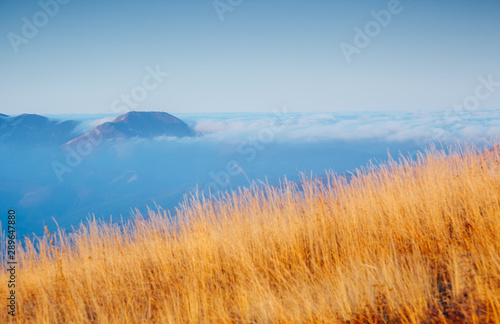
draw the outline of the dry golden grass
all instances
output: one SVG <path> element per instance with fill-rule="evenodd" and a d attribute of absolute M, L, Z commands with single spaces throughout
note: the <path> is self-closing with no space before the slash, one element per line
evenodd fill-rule
<path fill-rule="evenodd" d="M 170 223 L 164 212 L 150 213 L 149 217 L 140 216 L 124 229 L 116 225 L 91 221 L 71 235 L 47 235 L 36 242 L 26 242 L 19 256 L 22 269 L 18 273 L 18 323 L 230 323 L 284 323 L 293 322 L 336 323 L 441 322 L 500 323 L 500 155 L 499 151 L 474 154 L 468 148 L 449 158 L 437 151 L 413 161 L 392 162 L 373 171 L 361 171 L 349 182 L 342 177 L 330 176 L 328 185 L 305 179 L 301 191 L 295 185 L 286 183 L 280 188 L 269 187 L 242 191 L 213 201 L 193 198 L 180 207 L 178 223 Z M 10 321 L 5 308 L 0 314 L 0 322 L 5 323 Z M 8 281 L 4 267 L 0 275 L 2 286 Z M 6 295 L 3 287 L 1 297 L 5 301 Z"/>

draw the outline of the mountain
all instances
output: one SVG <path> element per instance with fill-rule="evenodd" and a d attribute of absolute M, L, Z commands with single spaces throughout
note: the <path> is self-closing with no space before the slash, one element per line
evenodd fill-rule
<path fill-rule="evenodd" d="M 119 116 L 112 121 L 101 124 L 84 134 L 65 144 L 70 145 L 81 143 L 83 141 L 94 141 L 98 137 L 102 140 L 138 138 L 152 138 L 160 136 L 177 137 L 183 137 L 194 136 L 194 131 L 184 122 L 178 118 L 164 112 L 141 112 L 133 111 Z"/>
<path fill-rule="evenodd" d="M 150 138 L 158 136 L 170 136 L 181 137 L 192 136 L 193 132 L 187 124 L 181 120 L 165 112 L 135 112 L 133 111 L 117 117 L 116 119 L 111 122 L 116 131 L 128 138 L 133 137 Z"/>
<path fill-rule="evenodd" d="M 51 120 L 46 117 L 34 114 L 23 114 L 18 116 L 10 117 L 0 113 L 0 143 L 13 144 L 24 144 L 30 146 L 43 144 L 52 145 L 59 145 L 64 143 L 74 137 L 73 131 L 79 122 L 70 120 L 64 121 Z"/>
<path fill-rule="evenodd" d="M 151 138 L 159 136 L 185 137 L 194 135 L 194 131 L 183 121 L 165 112 L 137 112 L 133 111 L 119 116 L 112 121 L 101 124 L 83 135 L 75 134 L 75 128 L 80 122 L 72 120 L 61 121 L 59 120 L 53 120 L 43 116 L 34 114 L 24 114 L 16 116 L 9 116 L 4 114 L 0 114 L 0 144 L 7 144 L 22 145 L 28 147 L 43 145 L 54 145 L 58 146 L 62 145 L 78 143 L 83 140 L 87 140 L 97 134 L 102 136 L 104 140 L 116 139 L 139 138 Z"/>

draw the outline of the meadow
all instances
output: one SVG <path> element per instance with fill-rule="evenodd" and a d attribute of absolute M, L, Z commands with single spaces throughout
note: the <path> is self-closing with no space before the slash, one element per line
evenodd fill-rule
<path fill-rule="evenodd" d="M 321 178 L 304 176 L 300 183 L 283 182 L 280 186 L 256 186 L 211 198 L 194 193 L 178 207 L 175 217 L 160 209 L 136 217 L 124 225 L 90 219 L 72 232 L 47 233 L 42 237 L 24 240 L 18 248 L 17 298 L 18 316 L 8 316 L 6 306 L 0 314 L 0 323 L 330 323 L 500 323 L 500 149 L 480 152 L 474 147 L 463 145 L 446 154 L 439 150 L 431 150 L 413 159 L 402 156 L 358 170 L 350 179 L 333 173 Z M 5 262 L 0 266 L 1 300 L 6 301 L 8 275 Z"/>

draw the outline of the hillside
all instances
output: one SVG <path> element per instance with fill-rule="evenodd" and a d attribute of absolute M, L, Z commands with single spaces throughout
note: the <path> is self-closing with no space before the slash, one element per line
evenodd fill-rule
<path fill-rule="evenodd" d="M 350 181 L 332 174 L 326 183 L 305 178 L 299 191 L 297 185 L 286 183 L 280 188 L 271 187 L 247 190 L 210 200 L 195 194 L 180 207 L 177 222 L 163 211 L 151 212 L 149 217 L 140 215 L 122 229 L 119 225 L 90 221 L 71 235 L 48 233 L 38 241 L 25 241 L 25 250 L 19 253 L 21 285 L 18 290 L 19 323 L 201 323 L 306 323 L 385 323 L 408 322 L 437 323 L 500 323 L 500 151 L 488 151 L 478 155 L 472 148 L 462 148 L 450 156 L 435 151 L 414 161 L 403 159 L 380 166 L 376 171 L 359 171 Z M 7 323 L 9 319 L 6 312 L 1 312 L 0 322 Z M 0 281 L 8 282 L 7 273 L 3 267 Z M 6 298 L 3 288 L 0 298 Z"/>

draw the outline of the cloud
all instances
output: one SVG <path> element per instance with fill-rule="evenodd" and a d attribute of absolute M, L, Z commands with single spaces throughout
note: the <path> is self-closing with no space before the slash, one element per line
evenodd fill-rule
<path fill-rule="evenodd" d="M 387 112 L 371 112 L 351 114 L 339 113 L 305 114 L 287 114 L 281 118 L 287 126 L 275 136 L 274 140 L 278 142 L 306 142 L 338 140 L 343 141 L 362 141 L 367 140 L 382 141 L 387 143 L 412 141 L 429 143 L 434 142 L 441 142 L 448 143 L 459 141 L 483 142 L 500 136 L 500 110 L 486 110 L 454 115 L 447 112 L 409 113 Z M 272 127 L 273 115 L 262 115 L 254 116 L 250 114 L 233 118 L 229 116 L 215 116 L 198 120 L 195 125 L 195 130 L 207 138 L 225 141 L 233 141 L 254 135 L 264 129 Z"/>
<path fill-rule="evenodd" d="M 116 114 L 110 115 L 112 114 L 48 114 L 47 117 L 54 120 L 62 121 L 69 120 L 73 120 L 78 122 L 73 132 L 76 135 L 80 135 L 85 133 L 95 127 L 101 124 L 112 120 L 118 116 Z"/>

